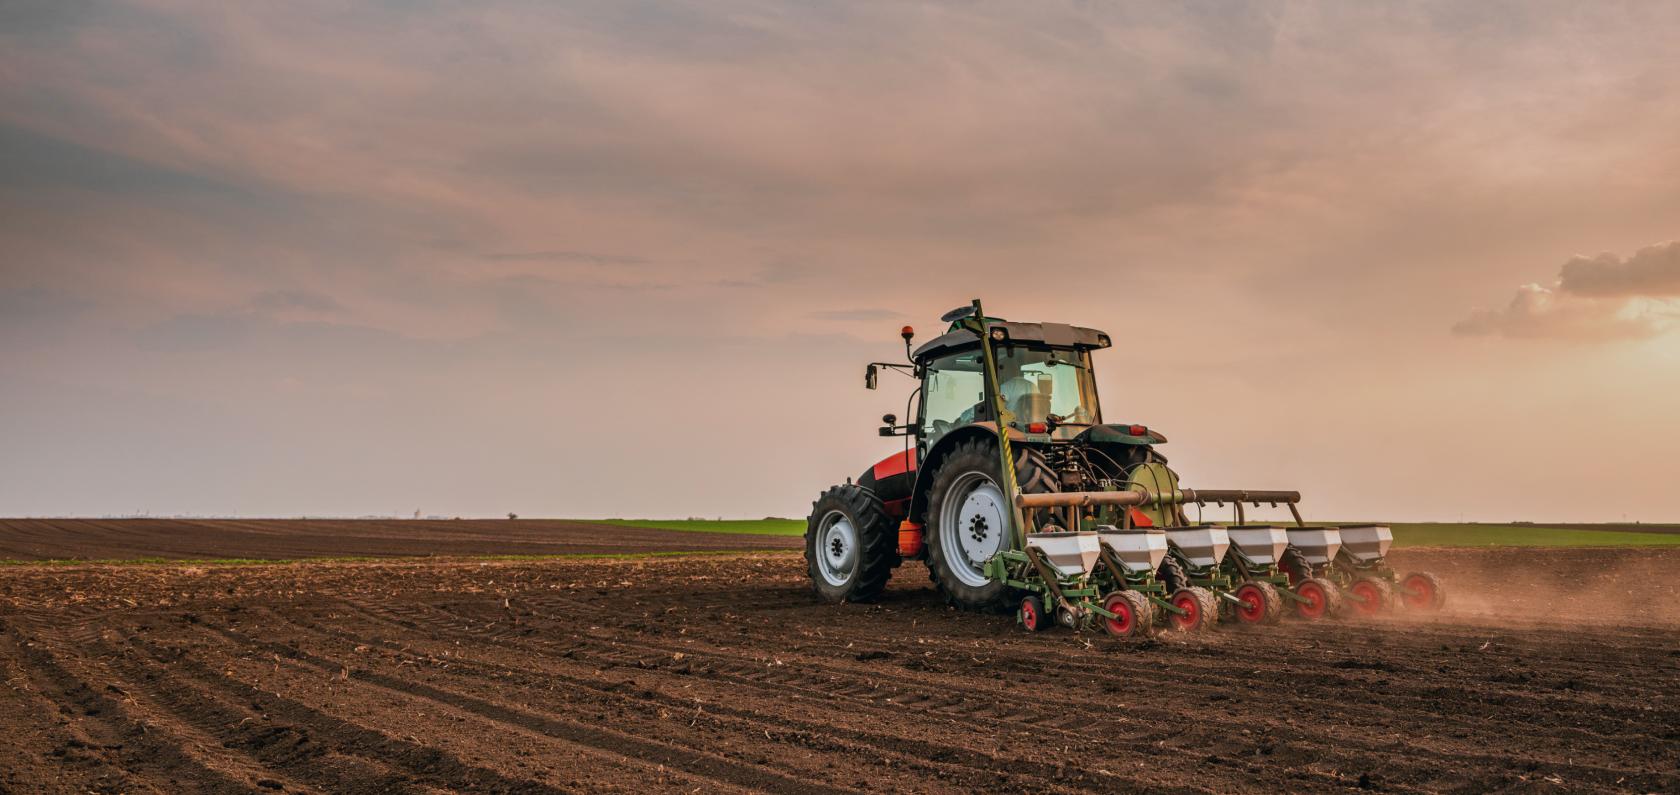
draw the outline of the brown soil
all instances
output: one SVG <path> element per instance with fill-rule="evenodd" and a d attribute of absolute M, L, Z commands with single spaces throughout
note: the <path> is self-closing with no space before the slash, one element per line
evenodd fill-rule
<path fill-rule="evenodd" d="M 357 556 L 437 556 L 626 553 L 657 551 L 733 551 L 800 548 L 801 539 L 786 537 L 674 531 L 562 520 L 423 520 L 37 519 L 0 519 L 0 560 L 174 558 L 241 558 L 284 559 Z"/>
<path fill-rule="evenodd" d="M 317 791 L 321 792 L 778 791 L 1434 791 L 1655 791 L 1680 789 L 1680 651 L 1670 582 L 1680 551 L 1462 551 L 1409 552 L 1397 562 L 1441 571 L 1455 601 L 1437 619 L 1305 624 L 1128 642 L 1058 630 L 1029 636 L 1004 617 L 955 613 L 941 606 L 918 565 L 902 568 L 881 605 L 816 605 L 794 553 L 614 561 L 325 563 L 252 566 L 15 566 L 0 571 L 0 792 Z M 1569 593 L 1564 586 L 1581 569 L 1614 571 Z M 1512 569 L 1540 572 L 1501 584 Z"/>

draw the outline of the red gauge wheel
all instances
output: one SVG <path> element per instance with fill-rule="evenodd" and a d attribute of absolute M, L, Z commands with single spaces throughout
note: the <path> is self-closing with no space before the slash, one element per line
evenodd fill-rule
<path fill-rule="evenodd" d="M 1241 603 L 1233 606 L 1235 615 L 1240 623 L 1249 624 L 1263 624 L 1276 623 L 1281 615 L 1281 599 L 1276 590 L 1270 583 L 1258 582 L 1248 582 L 1240 586 L 1234 595 Z"/>
<path fill-rule="evenodd" d="M 1189 587 L 1175 591 L 1169 601 L 1182 612 L 1170 614 L 1170 622 L 1173 627 L 1181 631 L 1198 631 L 1211 626 L 1217 619 L 1217 605 L 1213 594 L 1205 588 Z"/>
<path fill-rule="evenodd" d="M 1024 597 L 1021 602 L 1018 617 L 1021 624 L 1026 630 L 1032 632 L 1041 631 L 1047 628 L 1051 622 L 1046 614 L 1042 599 L 1035 595 Z"/>
<path fill-rule="evenodd" d="M 1445 602 L 1445 593 L 1439 580 L 1434 574 L 1426 572 L 1417 572 L 1409 574 L 1401 580 L 1399 590 L 1400 600 L 1408 610 L 1432 611 L 1440 609 Z"/>
<path fill-rule="evenodd" d="M 1349 592 L 1356 612 L 1363 616 L 1372 616 L 1382 614 L 1389 609 L 1392 597 L 1392 589 L 1387 581 L 1373 578 L 1365 578 L 1357 581 L 1350 587 Z"/>
<path fill-rule="evenodd" d="M 1294 590 L 1296 595 L 1307 601 L 1297 601 L 1295 605 L 1298 617 L 1308 620 L 1318 620 L 1336 615 L 1340 610 L 1341 604 L 1340 593 L 1332 583 L 1319 578 L 1309 578 L 1302 581 Z"/>
<path fill-rule="evenodd" d="M 1115 618 L 1105 618 L 1102 623 L 1108 633 L 1116 637 L 1129 637 L 1147 634 L 1152 623 L 1149 602 L 1141 593 L 1134 591 L 1117 591 L 1104 598 L 1103 608 L 1109 612 L 1115 614 Z"/>

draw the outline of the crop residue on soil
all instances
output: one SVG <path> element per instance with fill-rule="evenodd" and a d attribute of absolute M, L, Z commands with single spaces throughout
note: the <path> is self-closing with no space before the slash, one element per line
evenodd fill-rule
<path fill-rule="evenodd" d="M 905 566 L 882 605 L 816 605 L 808 594 L 797 554 L 617 561 L 380 563 L 253 566 L 12 567 L 0 573 L 0 791 L 640 791 L 1287 791 L 1367 788 L 1388 791 L 1652 791 L 1680 789 L 1680 646 L 1670 612 L 1581 614 L 1597 592 L 1503 623 L 1489 606 L 1530 599 L 1546 576 L 1489 580 L 1515 562 L 1564 579 L 1570 568 L 1672 570 L 1680 555 L 1644 551 L 1515 553 L 1470 550 L 1408 553 L 1398 562 L 1441 571 L 1454 594 L 1476 594 L 1475 608 L 1427 620 L 1303 624 L 1129 642 L 1059 631 L 1027 636 L 1003 617 L 953 613 L 937 602 L 918 567 Z M 1661 577 L 1618 582 L 1637 604 L 1661 598 Z"/>

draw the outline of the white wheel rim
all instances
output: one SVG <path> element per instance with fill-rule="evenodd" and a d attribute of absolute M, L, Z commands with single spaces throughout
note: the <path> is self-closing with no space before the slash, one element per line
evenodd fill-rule
<path fill-rule="evenodd" d="M 1010 525 L 1002 492 L 992 479 L 982 473 L 970 472 L 958 479 L 948 492 L 941 510 L 940 535 L 946 563 L 958 580 L 969 586 L 983 587 L 991 582 L 984 572 L 984 564 L 1002 550 Z"/>
<path fill-rule="evenodd" d="M 825 581 L 832 586 L 844 586 L 850 582 L 856 571 L 858 542 L 855 528 L 848 517 L 837 510 L 825 515 L 819 529 L 816 556 L 819 572 Z"/>

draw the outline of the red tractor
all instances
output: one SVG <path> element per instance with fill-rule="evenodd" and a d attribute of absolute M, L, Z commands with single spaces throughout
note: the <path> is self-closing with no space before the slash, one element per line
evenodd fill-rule
<path fill-rule="evenodd" d="M 1106 422 L 1098 398 L 1091 353 L 1111 346 L 1111 337 L 1099 330 L 1056 323 L 1026 323 L 986 317 L 978 300 L 941 318 L 951 324 L 945 333 L 911 351 L 912 329 L 903 329 L 908 363 L 870 363 L 865 386 L 874 390 L 881 368 L 897 369 L 920 383 L 911 396 L 913 414 L 903 426 L 887 414 L 880 435 L 904 437 L 904 449 L 873 465 L 854 481 L 828 489 L 814 504 L 805 536 L 805 556 L 815 592 L 827 601 L 869 601 L 881 595 L 895 567 L 907 559 L 925 560 L 933 581 L 951 605 L 984 611 L 1020 604 L 1020 611 L 1052 612 L 1062 623 L 1126 622 L 1105 605 L 1118 605 L 1112 589 L 1140 590 L 1129 603 L 1148 601 L 1183 628 L 1198 628 L 1220 611 L 1253 621 L 1275 621 L 1282 604 L 1272 585 L 1305 615 L 1325 601 L 1294 592 L 1315 570 L 1287 576 L 1259 549 L 1224 560 L 1226 528 L 1187 522 L 1184 505 L 1214 503 L 1236 507 L 1233 542 L 1242 530 L 1270 528 L 1243 524 L 1242 504 L 1287 504 L 1292 512 L 1301 495 L 1293 492 L 1182 489 L 1157 448 L 1166 437 L 1142 425 Z M 1163 532 L 1174 541 L 1158 572 L 1131 571 L 1129 586 L 1091 561 L 1125 551 L 1125 534 Z M 1076 553 L 1062 561 L 1049 561 L 1057 544 L 1084 544 L 1083 574 Z M 1183 539 L 1204 538 L 1200 557 Z M 1335 528 L 1306 528 L 1295 513 L 1300 528 L 1334 535 Z M 1310 587 L 1334 587 L 1312 575 Z M 1281 531 L 1248 534 L 1281 539 Z"/>
<path fill-rule="evenodd" d="M 906 425 L 887 414 L 881 436 L 905 436 L 905 449 L 875 464 L 854 482 L 829 488 L 814 504 L 806 535 L 806 556 L 816 593 L 828 601 L 867 601 L 881 594 L 894 568 L 904 559 L 925 559 L 934 581 L 952 604 L 971 609 L 1002 607 L 1012 595 L 1007 585 L 987 576 L 987 561 L 1013 547 L 1015 484 L 1000 481 L 1000 445 L 1010 446 L 1019 493 L 1085 492 L 1125 486 L 1130 471 L 1140 463 L 1165 460 L 1153 448 L 1167 439 L 1139 425 L 1103 423 L 1090 352 L 1111 346 L 1111 338 L 1099 330 L 1054 323 L 1024 323 L 984 317 L 985 343 L 975 329 L 979 304 L 946 314 L 947 332 L 910 352 L 911 328 L 903 329 L 909 364 L 871 363 L 865 385 L 874 390 L 881 368 L 899 369 L 920 382 L 912 397 L 916 412 Z M 1130 511 L 1160 513 L 1157 507 L 1131 507 Z M 1041 523 L 1050 521 L 1051 509 L 1039 509 Z"/>

